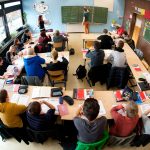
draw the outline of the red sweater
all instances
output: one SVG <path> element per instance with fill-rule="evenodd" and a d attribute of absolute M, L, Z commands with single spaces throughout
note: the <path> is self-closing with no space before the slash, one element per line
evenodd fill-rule
<path fill-rule="evenodd" d="M 110 129 L 110 133 L 111 135 L 123 137 L 128 136 L 130 135 L 136 126 L 139 119 L 139 116 L 133 117 L 135 118 L 130 118 L 126 116 L 124 116 L 118 113 L 118 110 L 122 109 L 124 107 L 121 105 L 114 107 L 111 109 L 111 113 L 113 120 L 114 118 L 115 123 Z"/>

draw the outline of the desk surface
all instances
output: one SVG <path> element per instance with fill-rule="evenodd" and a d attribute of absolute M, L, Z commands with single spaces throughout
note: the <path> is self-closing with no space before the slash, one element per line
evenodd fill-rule
<path fill-rule="evenodd" d="M 107 119 L 112 119 L 110 112 L 111 109 L 113 105 L 117 105 L 122 103 L 121 102 L 117 103 L 115 99 L 114 92 L 112 91 L 94 91 L 94 98 L 98 100 L 101 100 L 104 106 L 106 113 L 107 114 L 103 115 L 107 117 Z M 74 100 L 74 105 L 71 106 L 69 105 L 64 101 L 64 102 L 67 106 L 69 114 L 61 117 L 62 120 L 71 120 L 75 117 L 76 113 L 76 112 L 81 104 L 83 104 L 84 100 Z M 28 89 L 28 93 L 24 94 L 29 96 L 29 102 L 35 101 L 35 100 L 37 101 L 41 99 L 42 98 L 32 99 L 32 94 L 33 88 L 37 87 L 35 86 L 29 86 Z M 7 89 L 8 89 L 8 92 L 10 99 L 14 93 L 12 89 L 13 89 L 12 85 L 5 85 L 4 88 Z M 68 95 L 72 97 L 73 93 L 73 91 L 64 91 L 64 95 Z M 51 90 L 51 87 L 47 87 L 46 86 L 47 90 Z M 150 100 L 146 100 L 145 104 L 150 102 Z M 141 110 L 139 107 L 139 115 L 141 114 Z"/>

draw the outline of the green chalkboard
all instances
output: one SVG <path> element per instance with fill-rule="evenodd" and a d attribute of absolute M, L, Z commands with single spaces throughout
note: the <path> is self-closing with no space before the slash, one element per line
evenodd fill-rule
<path fill-rule="evenodd" d="M 145 24 L 143 36 L 145 40 L 148 40 L 146 41 L 150 42 L 150 21 L 146 21 Z"/>
<path fill-rule="evenodd" d="M 83 19 L 83 6 L 62 6 L 61 9 L 62 19 L 62 23 L 81 23 Z M 89 6 L 88 8 L 90 13 L 89 20 L 90 23 L 107 23 L 108 8 L 99 7 L 95 7 Z"/>

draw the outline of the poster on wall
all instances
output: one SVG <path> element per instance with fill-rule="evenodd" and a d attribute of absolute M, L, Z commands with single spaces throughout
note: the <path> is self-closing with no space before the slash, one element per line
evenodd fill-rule
<path fill-rule="evenodd" d="M 146 20 L 145 23 L 143 35 L 144 39 L 150 43 L 150 20 Z"/>
<path fill-rule="evenodd" d="M 112 12 L 113 10 L 114 4 L 114 0 L 94 0 L 94 6 L 97 7 L 104 7 L 108 8 L 108 10 Z"/>

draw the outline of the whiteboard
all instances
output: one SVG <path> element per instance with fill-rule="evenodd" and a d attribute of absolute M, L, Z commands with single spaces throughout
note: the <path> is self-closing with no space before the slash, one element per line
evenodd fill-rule
<path fill-rule="evenodd" d="M 94 0 L 94 6 L 99 7 L 104 7 L 108 8 L 109 11 L 113 11 L 114 1 L 115 0 Z"/>

